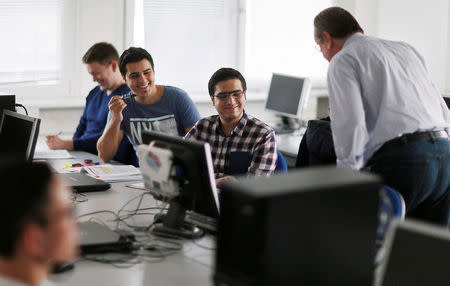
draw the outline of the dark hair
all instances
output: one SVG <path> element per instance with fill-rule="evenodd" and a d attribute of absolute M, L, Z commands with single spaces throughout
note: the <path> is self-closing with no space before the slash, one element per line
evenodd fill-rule
<path fill-rule="evenodd" d="M 45 210 L 49 201 L 49 196 L 48 189 L 52 174 L 49 166 L 43 163 L 36 163 L 21 161 L 6 160 L 2 158 L 0 165 L 0 182 L 2 182 L 2 196 L 0 208 L 0 227 L 1 231 L 0 240 L 0 256 L 8 258 L 12 257 L 16 250 L 17 243 L 21 236 L 26 225 L 32 222 L 35 222 L 45 226 L 46 222 Z"/>
<path fill-rule="evenodd" d="M 150 63 L 152 68 L 154 71 L 154 63 L 152 57 L 145 49 L 136 47 L 130 47 L 130 48 L 124 51 L 120 57 L 119 62 L 119 68 L 121 73 L 124 78 L 126 74 L 126 66 L 128 63 L 132 63 L 142 61 L 140 60 L 147 59 Z"/>
<path fill-rule="evenodd" d="M 239 79 L 241 82 L 241 84 L 244 92 L 245 91 L 247 90 L 247 87 L 245 79 L 240 72 L 232 68 L 221 68 L 215 72 L 211 77 L 208 83 L 208 89 L 210 96 L 214 96 L 216 86 L 218 82 L 224 81 L 232 79 Z"/>
<path fill-rule="evenodd" d="M 112 44 L 105 42 L 100 42 L 95 44 L 90 48 L 88 50 L 82 58 L 83 63 L 86 64 L 97 62 L 104 65 L 110 64 L 113 60 L 118 61 L 119 57 L 118 53 L 114 46 Z"/>
<path fill-rule="evenodd" d="M 322 33 L 326 30 L 332 37 L 339 38 L 343 38 L 354 33 L 359 32 L 363 33 L 364 32 L 357 21 L 349 12 L 344 9 L 340 7 L 331 7 L 322 11 L 314 18 L 315 36 L 318 39 L 322 40 Z"/>

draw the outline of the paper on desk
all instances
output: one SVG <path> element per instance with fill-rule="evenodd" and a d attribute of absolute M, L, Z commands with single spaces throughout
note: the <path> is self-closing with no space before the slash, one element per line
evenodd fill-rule
<path fill-rule="evenodd" d="M 44 138 L 38 138 L 33 159 L 37 160 L 38 159 L 64 159 L 75 158 L 66 150 L 53 150 L 49 149 L 49 148 L 45 142 Z"/>
<path fill-rule="evenodd" d="M 144 183 L 145 182 L 140 182 L 136 183 L 126 184 L 126 187 L 136 189 L 142 190 L 146 190 Z"/>
<path fill-rule="evenodd" d="M 131 165 L 117 165 L 105 164 L 103 165 L 99 165 L 87 166 L 83 167 L 83 171 L 92 177 L 100 179 L 106 182 L 112 182 L 129 181 L 142 180 L 142 176 L 139 169 Z"/>

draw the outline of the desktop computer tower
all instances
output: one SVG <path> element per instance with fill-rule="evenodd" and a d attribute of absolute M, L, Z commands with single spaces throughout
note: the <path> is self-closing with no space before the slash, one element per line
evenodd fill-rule
<path fill-rule="evenodd" d="M 15 95 L 4 95 L 0 94 L 0 121 L 1 119 L 3 114 L 3 110 L 5 109 L 10 110 L 15 112 L 16 111 L 15 106 Z"/>
<path fill-rule="evenodd" d="M 373 275 L 380 181 L 377 176 L 352 171 L 348 169 L 328 167 L 290 171 L 288 175 L 277 175 L 270 177 L 247 178 L 233 182 L 228 182 L 222 186 L 220 201 L 221 211 L 219 222 L 214 280 L 216 285 L 366 285 L 372 285 Z"/>

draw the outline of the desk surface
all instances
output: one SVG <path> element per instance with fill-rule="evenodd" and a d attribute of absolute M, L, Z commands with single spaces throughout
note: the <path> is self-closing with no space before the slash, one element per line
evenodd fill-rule
<path fill-rule="evenodd" d="M 44 285 L 81 285 L 85 286 L 94 285 L 122 286 L 153 285 L 212 285 L 213 264 L 214 256 L 215 239 L 211 236 L 206 236 L 199 240 L 193 241 L 186 240 L 182 241 L 183 249 L 176 253 L 166 257 L 161 261 L 151 261 L 138 263 L 132 267 L 124 269 L 105 264 L 81 260 L 75 263 L 75 270 L 64 273 L 50 276 Z M 87 200 L 76 204 L 76 211 L 78 216 L 95 211 L 107 210 L 117 212 L 130 200 L 144 193 L 145 191 L 125 187 L 130 182 L 112 183 L 112 188 L 106 192 L 88 193 L 82 198 Z M 74 159 L 48 160 L 54 169 L 60 172 L 64 170 L 64 164 L 81 162 L 85 159 L 90 159 L 95 162 L 99 161 L 98 157 L 88 153 L 79 151 L 70 153 L 76 157 Z M 116 225 L 112 220 L 114 215 L 107 213 L 102 213 L 81 217 L 79 221 L 86 221 L 92 218 L 103 222 L 114 229 Z M 147 226 L 153 221 L 153 215 L 142 215 L 134 217 L 126 222 L 134 225 Z M 161 206 L 161 202 L 155 201 L 151 195 L 145 195 L 140 208 Z M 138 203 L 138 198 L 127 205 L 126 210 L 135 210 Z M 128 229 L 124 224 L 120 224 L 119 229 Z"/>

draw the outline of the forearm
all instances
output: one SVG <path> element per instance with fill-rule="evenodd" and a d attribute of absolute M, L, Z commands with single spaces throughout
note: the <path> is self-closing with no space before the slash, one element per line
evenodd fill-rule
<path fill-rule="evenodd" d="M 63 140 L 64 148 L 62 148 L 69 151 L 73 151 L 74 149 L 74 147 L 73 140 Z"/>
<path fill-rule="evenodd" d="M 112 160 L 117 152 L 120 142 L 123 136 L 123 131 L 120 130 L 120 121 L 110 120 L 107 125 L 104 132 L 97 142 L 97 146 L 98 156 L 105 162 Z"/>

